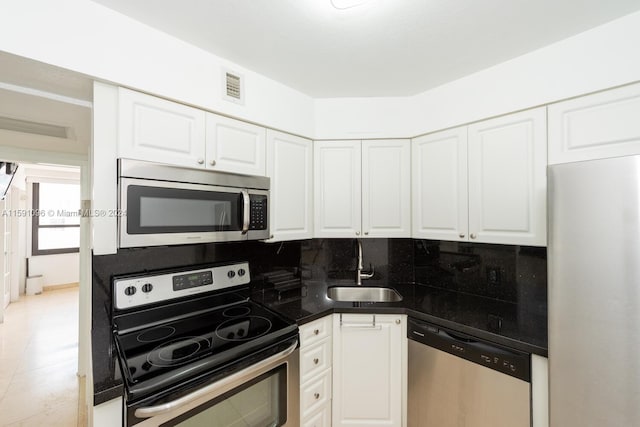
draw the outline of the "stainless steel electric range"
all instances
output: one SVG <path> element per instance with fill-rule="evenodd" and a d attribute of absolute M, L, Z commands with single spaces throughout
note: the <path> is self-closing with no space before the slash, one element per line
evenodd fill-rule
<path fill-rule="evenodd" d="M 127 426 L 194 426 L 198 425 L 231 426 L 295 426 L 298 421 L 298 332 L 296 324 L 248 299 L 249 264 L 242 263 L 194 266 L 178 269 L 156 271 L 113 277 L 113 338 L 126 392 L 123 408 L 123 424 Z"/>

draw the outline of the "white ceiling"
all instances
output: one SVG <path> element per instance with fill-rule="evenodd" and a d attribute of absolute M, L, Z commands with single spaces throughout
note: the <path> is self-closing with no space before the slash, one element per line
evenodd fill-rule
<path fill-rule="evenodd" d="M 0 122 L 6 119 L 12 119 L 30 122 L 37 124 L 58 126 L 66 129 L 66 137 L 56 137 L 32 132 L 26 127 L 23 131 L 7 130 L 0 125 L 0 154 L 3 147 L 11 147 L 69 153 L 86 154 L 91 140 L 91 105 L 93 89 L 93 80 L 77 73 L 0 51 Z"/>
<path fill-rule="evenodd" d="M 344 0 L 94 0 L 99 3 L 316 98 L 362 96 L 402 96 L 413 95 L 555 42 L 640 9 L 640 0 L 628 0 L 345 0 L 365 4 L 340 11 L 334 7 Z"/>

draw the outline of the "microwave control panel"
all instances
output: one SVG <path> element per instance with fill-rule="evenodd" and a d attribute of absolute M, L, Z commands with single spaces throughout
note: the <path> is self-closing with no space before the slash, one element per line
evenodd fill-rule
<path fill-rule="evenodd" d="M 267 214 L 268 210 L 267 201 L 267 196 L 261 195 L 250 195 L 250 221 L 249 230 L 267 230 L 268 219 Z"/>

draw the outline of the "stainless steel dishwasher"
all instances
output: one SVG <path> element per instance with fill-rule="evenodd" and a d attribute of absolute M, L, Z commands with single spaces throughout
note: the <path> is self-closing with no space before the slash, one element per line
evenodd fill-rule
<path fill-rule="evenodd" d="M 531 427 L 530 400 L 530 354 L 520 352 L 480 341 L 476 338 L 415 319 L 409 319 L 408 330 L 409 345 L 408 362 L 408 427 Z"/>

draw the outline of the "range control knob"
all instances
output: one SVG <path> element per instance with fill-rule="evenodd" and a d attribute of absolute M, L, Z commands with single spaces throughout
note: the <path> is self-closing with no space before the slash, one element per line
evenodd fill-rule
<path fill-rule="evenodd" d="M 234 271 L 230 270 L 231 271 L 228 271 L 227 275 L 230 279 L 236 276 L 235 275 L 236 273 Z"/>
<path fill-rule="evenodd" d="M 148 293 L 152 291 L 153 289 L 153 285 L 150 283 L 145 283 L 141 288 L 144 293 Z"/>
<path fill-rule="evenodd" d="M 240 268 L 237 273 L 240 277 L 244 276 L 246 273 L 245 269 Z"/>
<path fill-rule="evenodd" d="M 136 287 L 132 286 L 129 286 L 124 289 L 124 291 L 125 295 L 130 296 L 134 295 L 135 294 L 137 290 Z"/>

